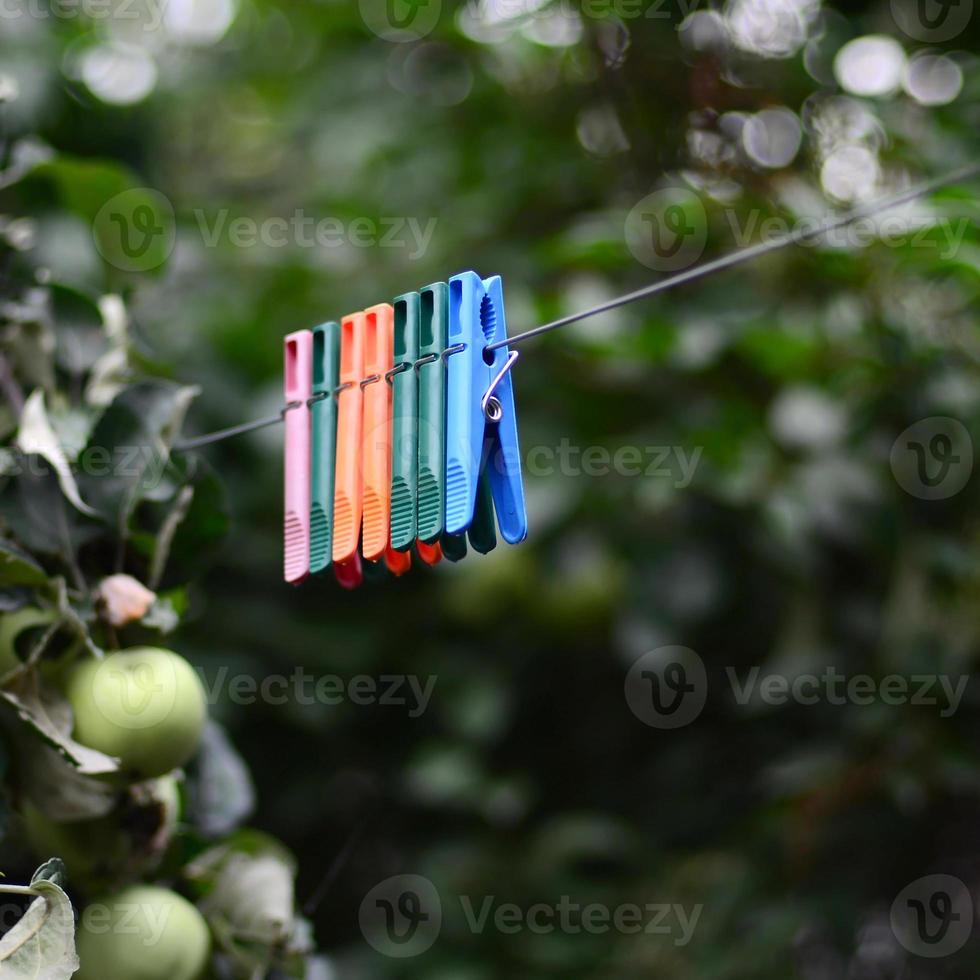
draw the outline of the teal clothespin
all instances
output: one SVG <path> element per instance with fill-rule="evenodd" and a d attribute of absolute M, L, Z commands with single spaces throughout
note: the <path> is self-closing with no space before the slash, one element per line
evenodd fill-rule
<path fill-rule="evenodd" d="M 448 341 L 448 284 L 439 281 L 420 290 L 418 359 L 416 365 L 418 380 L 418 479 L 417 534 L 419 540 L 431 544 L 439 541 L 444 557 L 456 562 L 466 556 L 466 535 L 445 535 L 446 419 L 446 368 L 444 354 Z"/>
<path fill-rule="evenodd" d="M 408 550 L 415 541 L 418 533 L 417 522 L 419 455 L 419 379 L 415 370 L 415 362 L 419 356 L 419 331 L 420 293 L 408 292 L 394 299 L 394 362 L 391 376 L 393 399 L 392 470 L 391 499 L 391 546 L 397 550 Z"/>
<path fill-rule="evenodd" d="M 313 333 L 312 472 L 310 530 L 310 573 L 322 571 L 331 565 L 337 406 L 333 394 L 339 383 L 339 354 L 340 328 L 338 323 L 330 321 L 315 327 Z"/>

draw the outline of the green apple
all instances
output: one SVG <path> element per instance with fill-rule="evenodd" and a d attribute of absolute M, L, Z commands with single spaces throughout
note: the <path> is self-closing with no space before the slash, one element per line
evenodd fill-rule
<path fill-rule="evenodd" d="M 53 820 L 29 801 L 24 803 L 22 815 L 27 840 L 39 861 L 55 856 L 64 860 L 71 882 L 90 892 L 103 889 L 156 866 L 170 843 L 179 819 L 179 787 L 176 777 L 169 775 L 162 778 L 130 786 L 120 803 L 107 816 L 73 821 Z"/>
<path fill-rule="evenodd" d="M 56 617 L 54 610 L 40 608 L 33 606 L 24 606 L 13 611 L 0 614 L 0 676 L 18 666 L 22 662 L 19 653 L 27 654 L 31 644 L 24 634 L 30 632 L 38 633 L 48 627 Z"/>
<path fill-rule="evenodd" d="M 206 695 L 200 679 L 188 662 L 177 654 L 164 649 L 140 647 L 110 654 L 102 660 L 87 660 L 80 664 L 68 678 L 66 694 L 74 713 L 74 738 L 82 744 L 120 759 L 125 774 L 139 778 L 160 776 L 186 763 L 198 747 L 207 716 Z"/>
<path fill-rule="evenodd" d="M 77 934 L 77 950 L 81 966 L 74 980 L 196 980 L 204 971 L 209 958 L 211 942 L 207 924 L 196 908 L 184 898 L 167 889 L 151 886 L 134 886 L 105 899 L 91 903 L 83 910 Z"/>

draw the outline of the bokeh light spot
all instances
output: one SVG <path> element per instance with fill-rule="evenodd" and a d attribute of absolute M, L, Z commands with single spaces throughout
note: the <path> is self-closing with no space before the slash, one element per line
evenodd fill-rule
<path fill-rule="evenodd" d="M 853 40 L 842 47 L 835 60 L 835 74 L 839 84 L 846 90 L 855 95 L 869 97 L 887 96 L 897 91 L 901 85 L 906 66 L 906 55 L 901 45 L 895 39 L 879 35 L 870 35 Z"/>
<path fill-rule="evenodd" d="M 749 118 L 743 127 L 741 132 L 743 148 L 747 154 L 755 163 L 768 168 L 779 168 L 787 166 L 794 160 L 801 146 L 802 134 L 800 122 L 795 113 L 785 108 L 775 108 L 762 111 Z"/>
<path fill-rule="evenodd" d="M 82 79 L 91 92 L 104 102 L 119 105 L 128 105 L 143 101 L 153 90 L 157 81 L 158 74 L 155 62 L 147 52 L 138 46 L 114 42 L 100 44 L 89 49 L 82 55 L 80 69 Z"/>

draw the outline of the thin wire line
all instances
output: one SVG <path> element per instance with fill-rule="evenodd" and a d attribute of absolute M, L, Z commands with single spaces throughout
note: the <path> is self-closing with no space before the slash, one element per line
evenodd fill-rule
<path fill-rule="evenodd" d="M 174 444 L 174 450 L 181 451 L 197 448 L 252 431 L 267 427 L 282 422 L 285 415 L 281 412 L 275 415 L 230 427 L 197 437 L 179 441 Z"/>
<path fill-rule="evenodd" d="M 841 215 L 828 219 L 816 226 L 803 226 L 781 237 L 741 249 L 666 278 L 583 311 L 572 314 L 489 345 L 486 350 L 511 347 L 530 339 L 579 321 L 735 267 L 790 246 L 821 237 L 862 219 L 874 216 L 917 199 L 932 192 L 980 175 L 980 163 L 975 163 L 922 183 L 890 197 L 861 206 Z M 175 443 L 174 450 L 193 449 L 278 423 L 284 419 L 284 411 L 274 415 Z"/>
<path fill-rule="evenodd" d="M 829 219 L 815 227 L 802 226 L 794 231 L 771 241 L 757 244 L 723 256 L 581 312 L 575 313 L 489 345 L 487 350 L 494 350 L 505 346 L 510 347 L 545 333 L 584 319 L 737 266 L 786 247 L 828 234 L 849 224 L 907 203 L 931 192 L 980 174 L 980 164 L 974 164 L 921 184 L 893 196 L 855 209 L 841 216 Z"/>

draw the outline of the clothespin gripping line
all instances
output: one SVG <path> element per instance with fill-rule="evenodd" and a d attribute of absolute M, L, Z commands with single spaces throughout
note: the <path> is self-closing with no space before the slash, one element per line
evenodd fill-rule
<path fill-rule="evenodd" d="M 490 344 L 486 349 L 490 351 L 506 346 L 511 347 L 543 334 L 621 306 L 641 300 L 754 260 L 761 256 L 804 242 L 814 240 L 857 221 L 902 205 L 947 186 L 962 182 L 980 175 L 980 163 L 973 163 L 912 187 L 895 195 L 860 206 L 842 215 L 833 216 L 814 227 L 806 226 L 774 240 L 746 247 L 655 282 L 648 286 L 562 318 Z M 237 425 L 200 436 L 178 441 L 173 447 L 175 451 L 187 451 L 283 422 L 287 411 L 299 405 L 288 405 L 275 415 Z M 438 358 L 438 355 L 428 355 L 415 362 L 415 369 Z M 458 345 L 443 352 L 443 358 L 462 349 Z"/>

